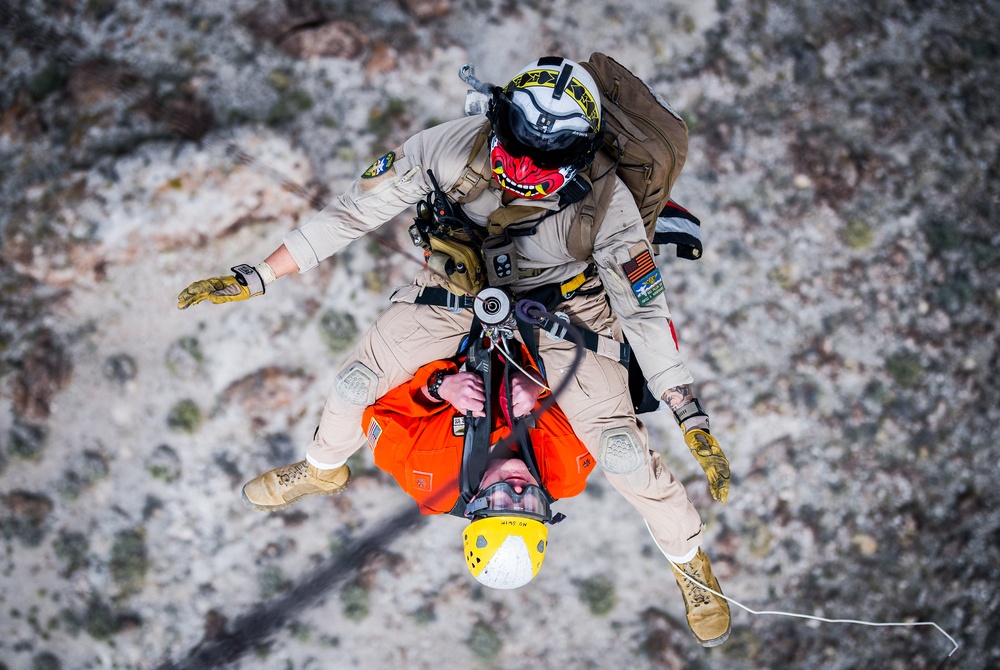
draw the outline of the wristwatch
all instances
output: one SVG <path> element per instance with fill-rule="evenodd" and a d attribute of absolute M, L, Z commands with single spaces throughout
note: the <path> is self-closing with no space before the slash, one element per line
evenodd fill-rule
<path fill-rule="evenodd" d="M 444 379 L 448 373 L 444 370 L 439 370 L 433 374 L 428 378 L 427 387 L 428 393 L 431 397 L 440 402 L 444 400 L 439 394 L 438 391 Z"/>

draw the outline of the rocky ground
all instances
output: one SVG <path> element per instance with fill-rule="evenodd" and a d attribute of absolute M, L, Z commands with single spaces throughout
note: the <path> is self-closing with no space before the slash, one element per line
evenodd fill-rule
<path fill-rule="evenodd" d="M 490 668 L 525 663 L 548 668 L 991 668 L 999 666 L 1000 532 L 996 471 L 1000 394 L 997 323 L 1000 301 L 998 13 L 990 2 L 720 0 L 710 3 L 581 3 L 522 0 L 227 0 L 215 4 L 156 0 L 32 0 L 0 3 L 0 493 L 1 499 L 0 668 Z M 245 508 L 238 495 L 243 480 L 301 454 L 346 348 L 418 267 L 400 218 L 307 275 L 285 279 L 247 304 L 175 310 L 175 294 L 189 282 L 259 259 L 381 153 L 422 127 L 462 114 L 465 88 L 455 73 L 470 61 L 482 79 L 497 81 L 544 52 L 582 58 L 602 49 L 631 67 L 682 111 L 691 129 L 691 155 L 673 195 L 702 218 L 707 253 L 696 263 L 660 255 L 681 342 L 734 473 L 729 503 L 716 505 L 671 421 L 657 413 L 648 420 L 652 435 L 705 518 L 710 552 L 727 593 L 751 608 L 884 622 L 936 622 L 961 644 L 958 651 L 932 627 L 873 628 L 736 612 L 731 640 L 704 651 L 687 634 L 679 594 L 640 520 L 597 474 L 583 496 L 559 504 L 570 519 L 553 529 L 547 566 L 530 588 L 496 593 L 475 586 L 460 560 L 459 520 L 417 518 L 403 495 L 359 453 L 350 493 L 267 515 Z"/>

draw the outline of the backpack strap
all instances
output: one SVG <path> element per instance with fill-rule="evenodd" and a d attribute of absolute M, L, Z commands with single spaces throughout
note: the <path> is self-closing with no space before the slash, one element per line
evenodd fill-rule
<path fill-rule="evenodd" d="M 585 178 L 591 186 L 589 193 L 584 197 L 576 217 L 571 224 L 567 236 L 567 249 L 576 260 L 587 261 L 592 255 L 598 231 L 609 208 L 613 196 L 616 179 L 613 174 L 616 163 L 602 152 L 598 152 Z"/>
<path fill-rule="evenodd" d="M 473 143 L 464 172 L 457 184 L 448 194 L 452 199 L 461 204 L 473 201 L 478 198 L 489 185 L 492 177 L 488 169 L 489 153 L 489 136 L 492 131 L 490 122 L 487 120 L 480 129 Z"/>

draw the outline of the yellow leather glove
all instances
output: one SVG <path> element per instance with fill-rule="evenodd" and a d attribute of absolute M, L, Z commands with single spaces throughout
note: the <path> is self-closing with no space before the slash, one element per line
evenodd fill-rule
<path fill-rule="evenodd" d="M 197 281 L 191 284 L 178 295 L 178 309 L 185 309 L 193 305 L 206 300 L 214 304 L 219 304 L 244 300 L 264 293 L 264 282 L 256 269 L 252 266 L 244 264 L 232 268 L 234 275 L 211 278 Z"/>
<path fill-rule="evenodd" d="M 714 499 L 721 503 L 725 503 L 728 495 L 730 480 L 730 469 L 728 460 L 719 445 L 717 440 L 708 432 L 700 428 L 692 428 L 684 433 L 685 441 L 694 456 L 706 474 L 710 491 Z M 684 429 L 683 423 L 680 428 Z"/>

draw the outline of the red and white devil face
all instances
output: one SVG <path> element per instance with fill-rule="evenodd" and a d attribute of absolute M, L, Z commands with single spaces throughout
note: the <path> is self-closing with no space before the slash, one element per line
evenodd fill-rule
<path fill-rule="evenodd" d="M 491 140 L 491 164 L 494 177 L 502 188 L 520 198 L 537 199 L 551 195 L 571 181 L 577 172 L 576 168 L 564 167 L 552 169 L 539 168 L 528 156 L 514 156 L 504 149 L 495 136 Z"/>

